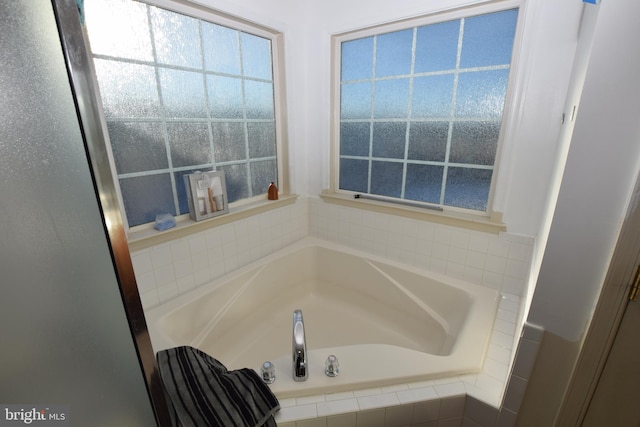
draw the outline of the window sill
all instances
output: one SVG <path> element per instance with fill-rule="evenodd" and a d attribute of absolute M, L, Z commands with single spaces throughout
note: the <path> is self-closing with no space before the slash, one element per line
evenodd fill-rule
<path fill-rule="evenodd" d="M 229 213 L 205 220 L 196 222 L 188 218 L 177 222 L 176 226 L 164 231 L 159 231 L 153 228 L 130 232 L 128 236 L 128 244 L 130 252 L 134 252 L 159 244 L 163 243 L 226 224 L 271 210 L 293 204 L 299 195 L 280 195 L 279 199 L 275 201 L 261 200 L 237 207 L 231 207 Z"/>
<path fill-rule="evenodd" d="M 352 195 L 337 193 L 328 190 L 324 190 L 319 196 L 326 202 L 359 209 L 400 216 L 408 218 L 464 228 L 472 230 L 496 234 L 506 231 L 506 225 L 501 222 L 502 214 L 497 212 L 493 213 L 492 217 L 469 214 L 449 211 L 441 212 L 369 199 L 355 199 Z"/>

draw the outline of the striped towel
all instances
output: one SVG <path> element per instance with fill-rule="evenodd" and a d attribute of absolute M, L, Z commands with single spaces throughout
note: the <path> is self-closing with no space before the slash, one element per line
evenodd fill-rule
<path fill-rule="evenodd" d="M 230 371 L 219 361 L 199 350 L 188 346 L 182 346 L 161 351 L 156 354 L 160 373 L 168 398 L 169 403 L 173 408 L 174 425 L 200 427 L 208 426 L 231 427 L 275 427 L 274 413 L 279 410 L 279 403 L 269 388 L 263 383 L 257 372 L 247 368 Z"/>

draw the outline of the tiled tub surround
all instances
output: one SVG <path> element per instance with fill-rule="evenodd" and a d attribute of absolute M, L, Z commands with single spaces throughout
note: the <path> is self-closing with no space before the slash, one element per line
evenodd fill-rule
<path fill-rule="evenodd" d="M 521 296 L 530 270 L 534 240 L 532 237 L 503 232 L 496 234 L 470 230 L 418 220 L 342 206 L 325 202 L 319 198 L 309 198 L 309 234 L 409 265 L 489 287 L 498 291 Z"/>
<path fill-rule="evenodd" d="M 509 233 L 491 234 L 325 203 L 322 199 L 299 197 L 294 204 L 132 253 L 132 258 L 138 286 L 145 309 L 153 307 L 244 266 L 309 235 L 425 270 L 431 271 L 485 286 L 507 294 L 521 296 L 529 273 L 534 238 Z"/>
<path fill-rule="evenodd" d="M 181 345 L 190 345 L 215 356 L 231 369 L 250 367 L 257 370 L 266 359 L 276 367 L 277 381 L 270 387 L 279 398 L 294 397 L 393 385 L 405 382 L 432 379 L 478 371 L 482 368 L 499 300 L 497 292 L 488 288 L 409 267 L 315 238 L 305 238 L 230 275 L 147 311 L 146 316 L 152 343 L 156 351 Z M 291 361 L 292 313 L 300 308 L 304 315 L 307 340 L 309 378 L 302 382 L 293 382 Z M 331 353 L 339 357 L 341 373 L 336 379 L 323 374 L 325 360 Z"/>
<path fill-rule="evenodd" d="M 484 368 L 480 374 L 440 380 L 436 383 L 407 384 L 405 391 L 427 387 L 426 394 L 434 390 L 441 409 L 435 420 L 444 414 L 449 421 L 443 425 L 460 425 L 461 416 L 448 417 L 450 408 L 458 407 L 461 399 L 466 395 L 465 421 L 483 425 L 477 418 L 487 419 L 486 413 L 494 415 L 501 402 L 514 347 L 521 324 L 521 299 L 530 267 L 534 238 L 507 233 L 489 234 L 325 203 L 319 198 L 300 197 L 295 204 L 253 217 L 132 253 L 134 267 L 144 307 L 149 308 L 178 296 L 309 235 L 317 237 L 424 269 L 443 273 L 498 290 L 502 296 Z M 381 414 L 389 408 L 389 414 L 402 413 L 405 421 L 408 404 L 415 415 L 421 411 L 406 401 L 406 394 L 397 395 L 398 391 L 374 389 L 372 395 L 396 394 L 397 402 L 390 405 L 375 399 L 381 406 L 367 407 L 368 398 L 361 407 L 358 399 L 364 396 L 353 396 L 358 405 L 326 412 L 326 403 L 334 399 L 347 401 L 346 405 L 352 405 L 351 397 L 344 399 L 342 394 L 283 400 L 279 418 L 281 425 L 291 427 L 297 421 L 298 426 L 331 425 L 352 425 L 353 416 L 360 415 L 361 425 L 380 426 Z M 506 426 L 516 418 L 513 411 L 500 415 L 500 425 Z M 415 398 L 429 407 L 430 400 Z M 485 415 L 469 416 L 471 410 Z M 428 420 L 425 425 L 438 425 Z M 364 420 L 376 419 L 367 424 Z"/>
<path fill-rule="evenodd" d="M 308 235 L 308 204 L 306 199 L 300 197 L 294 204 L 227 224 L 138 251 L 131 254 L 138 287 L 144 308 L 148 309 L 170 300 L 272 253 Z"/>

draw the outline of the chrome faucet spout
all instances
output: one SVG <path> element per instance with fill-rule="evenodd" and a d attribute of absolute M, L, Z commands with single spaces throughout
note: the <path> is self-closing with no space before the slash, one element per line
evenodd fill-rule
<path fill-rule="evenodd" d="M 307 356 L 306 341 L 303 318 L 301 310 L 295 310 L 293 314 L 293 334 L 292 347 L 293 363 L 292 367 L 293 379 L 298 382 L 305 381 L 308 377 L 308 363 Z"/>

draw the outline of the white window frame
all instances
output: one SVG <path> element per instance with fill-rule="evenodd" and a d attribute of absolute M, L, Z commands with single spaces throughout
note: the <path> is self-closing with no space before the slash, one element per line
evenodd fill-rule
<path fill-rule="evenodd" d="M 293 203 L 295 197 L 290 197 L 290 186 L 288 170 L 288 139 L 285 101 L 286 97 L 284 63 L 284 36 L 282 32 L 260 24 L 194 3 L 188 3 L 177 0 L 133 0 L 146 4 L 248 33 L 271 40 L 274 98 L 274 117 L 276 136 L 276 151 L 278 190 L 285 201 L 277 204 L 266 202 L 266 186 L 264 194 L 242 199 L 229 204 L 230 213 L 206 221 L 206 227 L 214 227 L 264 211 L 267 203 L 273 208 L 283 204 Z M 130 227 L 128 223 L 114 158 L 109 138 L 105 138 L 108 146 L 107 154 L 109 159 L 111 172 L 116 184 L 116 191 L 125 231 L 133 247 L 146 247 L 154 243 L 156 235 L 153 222 Z M 203 224 L 191 224 L 190 215 L 187 213 L 175 216 L 178 223 L 183 223 L 182 230 L 176 237 L 203 229 Z M 104 129 L 107 129 L 102 103 L 99 106 Z M 93 70 L 94 86 L 98 88 L 95 70 Z M 158 241 L 163 241 L 167 238 L 162 238 Z M 240 210 L 238 214 L 233 213 Z M 191 231 L 187 230 L 191 226 Z"/>
<path fill-rule="evenodd" d="M 512 142 L 506 137 L 516 125 L 517 109 L 515 89 L 519 75 L 517 68 L 521 42 L 524 13 L 524 0 L 503 0 L 484 2 L 474 5 L 436 12 L 412 18 L 400 20 L 334 34 L 331 41 L 331 119 L 330 187 L 323 195 L 326 201 L 404 216 L 488 231 L 497 232 L 507 229 L 502 222 L 502 213 L 494 210 L 495 191 L 498 184 L 500 164 L 504 147 Z M 434 210 L 430 210 L 434 205 L 397 198 L 374 195 L 365 195 L 365 199 L 353 200 L 357 192 L 339 189 L 340 140 L 341 52 L 341 44 L 348 41 L 411 28 L 516 8 L 519 9 L 513 46 L 509 77 L 506 90 L 502 121 L 500 129 L 486 211 L 480 211 L 450 206 L 437 205 Z M 478 220 L 483 221 L 488 226 L 484 226 Z"/>

